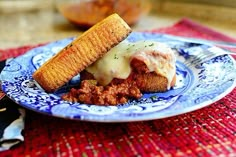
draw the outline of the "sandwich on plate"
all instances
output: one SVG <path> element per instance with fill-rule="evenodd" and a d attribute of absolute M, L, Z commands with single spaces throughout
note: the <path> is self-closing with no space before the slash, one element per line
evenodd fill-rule
<path fill-rule="evenodd" d="M 159 42 L 148 40 L 133 42 L 126 40 L 131 32 L 131 28 L 127 24 L 118 14 L 112 14 L 92 27 L 74 40 L 59 52 L 42 65 L 42 66 L 33 73 L 33 77 L 38 84 L 47 92 L 54 92 L 57 90 L 78 74 L 80 74 L 80 84 L 78 88 L 73 88 L 61 98 L 67 101 L 78 102 L 87 104 L 106 105 L 111 105 L 124 104 L 130 99 L 137 99 L 141 98 L 143 92 L 165 92 L 175 85 L 176 79 L 176 69 L 175 64 L 176 60 L 174 51 L 165 44 Z"/>

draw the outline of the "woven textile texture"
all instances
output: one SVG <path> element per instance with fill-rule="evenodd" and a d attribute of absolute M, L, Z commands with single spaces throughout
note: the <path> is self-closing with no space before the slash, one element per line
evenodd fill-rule
<path fill-rule="evenodd" d="M 43 156 L 81 156 L 85 157 L 90 156 L 105 157 L 107 156 L 112 157 L 157 156 L 201 156 L 205 157 L 210 156 L 236 156 L 236 87 L 231 93 L 222 99 L 208 107 L 186 114 L 164 119 L 141 122 L 123 123 L 97 123 L 74 121 L 51 117 L 40 114 L 27 110 L 26 114 L 24 135 L 25 141 L 7 151 L 1 152 L 0 156 L 24 156 L 28 157 Z M 154 32 L 166 33 L 183 36 L 195 37 L 216 40 L 235 41 L 235 40 L 188 20 L 184 19 L 173 26 L 156 30 Z M 24 47 L 7 50 L 0 50 L 1 55 L 1 59 L 18 55 L 23 53 L 33 47 Z"/>

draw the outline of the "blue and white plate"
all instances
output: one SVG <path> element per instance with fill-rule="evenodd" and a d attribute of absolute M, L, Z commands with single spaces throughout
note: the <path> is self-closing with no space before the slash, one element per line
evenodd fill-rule
<path fill-rule="evenodd" d="M 69 88 L 79 82 L 79 76 L 74 77 L 70 82 L 54 93 L 46 93 L 38 86 L 32 78 L 32 73 L 38 68 L 47 60 L 54 55 L 65 46 L 71 42 L 73 38 L 66 39 L 54 42 L 44 46 L 36 48 L 17 58 L 9 61 L 1 73 L 2 89 L 9 97 L 17 103 L 26 108 L 38 112 L 57 117 L 61 117 L 70 119 L 79 120 L 99 122 L 125 122 L 158 119 L 178 115 L 199 109 L 207 106 L 223 97 L 234 89 L 236 82 L 236 64 L 233 58 L 228 55 L 224 55 L 213 58 L 208 61 L 198 65 L 183 64 L 188 60 L 189 56 L 214 50 L 222 50 L 213 46 L 179 41 L 170 37 L 161 34 L 141 33 L 132 33 L 128 38 L 131 42 L 141 40 L 153 40 L 166 43 L 176 51 L 177 59 L 176 68 L 177 66 L 177 82 L 175 87 L 164 93 L 144 93 L 142 98 L 138 100 L 130 100 L 128 103 L 116 106 L 101 106 L 67 102 L 61 99 L 60 95 L 68 91 Z"/>

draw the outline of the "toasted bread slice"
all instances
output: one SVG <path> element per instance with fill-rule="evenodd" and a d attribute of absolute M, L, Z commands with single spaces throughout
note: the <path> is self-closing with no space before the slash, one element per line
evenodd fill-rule
<path fill-rule="evenodd" d="M 133 71 L 129 79 L 131 79 L 131 82 L 136 82 L 137 85 L 139 89 L 143 92 L 164 92 L 168 90 L 168 83 L 172 87 L 175 85 L 176 81 L 176 73 L 170 81 L 170 84 L 168 81 L 168 80 L 166 77 L 156 73 L 157 72 L 150 72 L 145 63 L 137 59 L 133 59 L 131 62 L 132 69 Z"/>
<path fill-rule="evenodd" d="M 168 90 L 168 79 L 165 77 L 160 75 L 155 72 L 149 72 L 149 70 L 146 65 L 142 61 L 135 59 L 131 60 L 132 72 L 127 79 L 118 79 L 116 78 L 111 81 L 111 84 L 123 83 L 125 81 L 129 82 L 131 84 L 135 83 L 136 86 L 143 92 L 164 92 Z M 90 80 L 95 79 L 93 75 L 90 73 L 84 70 L 85 71 L 82 71 L 80 76 L 81 78 L 81 80 Z M 170 87 L 173 87 L 176 83 L 176 74 L 175 74 L 172 79 L 170 83 Z"/>
<path fill-rule="evenodd" d="M 122 83 L 126 81 L 128 81 L 130 84 L 135 83 L 138 88 L 143 92 L 164 92 L 168 90 L 168 81 L 166 77 L 159 75 L 158 75 L 154 72 L 142 73 L 138 73 L 135 71 L 133 71 L 130 76 L 126 79 L 113 79 L 111 83 L 112 84 Z M 82 71 L 81 74 L 81 80 L 91 80 L 95 79 L 92 74 L 86 71 Z M 175 85 L 176 81 L 176 76 L 175 74 L 170 84 L 171 88 L 172 87 Z"/>
<path fill-rule="evenodd" d="M 142 74 L 138 73 L 135 73 L 133 77 L 134 80 L 132 81 L 135 81 L 139 89 L 143 92 L 164 92 L 168 90 L 168 81 L 166 77 L 159 75 L 158 76 L 155 72 L 151 72 L 151 73 Z M 172 88 L 175 84 L 176 80 L 176 75 L 175 75 L 172 80 L 171 82 L 171 86 Z"/>
<path fill-rule="evenodd" d="M 33 77 L 37 82 L 44 90 L 48 92 L 52 92 L 56 90 L 70 80 L 74 76 L 101 57 L 113 47 L 119 43 L 127 37 L 130 33 L 131 29 L 126 23 L 118 14 L 113 14 L 108 17 L 95 25 L 78 37 L 71 43 L 53 57 L 50 59 L 37 70 L 33 73 Z"/>

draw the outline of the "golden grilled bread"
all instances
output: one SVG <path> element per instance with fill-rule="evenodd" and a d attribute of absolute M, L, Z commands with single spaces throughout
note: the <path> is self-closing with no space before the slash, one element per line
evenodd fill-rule
<path fill-rule="evenodd" d="M 159 75 L 158 76 L 155 72 L 143 73 L 138 73 L 132 72 L 130 76 L 126 79 L 113 79 L 110 84 L 113 84 L 122 83 L 126 81 L 127 81 L 130 83 L 135 83 L 140 90 L 140 91 L 145 92 L 164 92 L 168 90 L 168 80 L 166 77 Z M 93 75 L 85 71 L 82 71 L 81 74 L 81 80 L 94 80 L 94 79 Z M 175 85 L 176 81 L 176 75 L 174 75 L 171 82 L 170 87 L 172 87 Z"/>
<path fill-rule="evenodd" d="M 144 62 L 140 60 L 136 59 L 131 60 L 132 72 L 129 78 L 131 82 L 135 81 L 139 89 L 144 92 L 164 92 L 168 90 L 168 80 L 166 76 L 163 76 L 155 72 L 150 72 L 148 68 Z M 171 77 L 170 82 L 170 87 L 172 87 L 175 85 L 176 81 L 176 71 L 174 71 L 175 75 Z"/>
<path fill-rule="evenodd" d="M 123 40 L 130 34 L 131 30 L 130 28 L 119 15 L 113 14 L 108 17 L 95 25 L 88 30 L 80 36 L 75 39 L 75 40 L 54 56 L 45 63 L 38 69 L 33 73 L 33 77 L 37 82 L 45 91 L 49 92 L 53 92 L 66 83 L 73 77 L 95 61 L 100 58 L 112 48 Z"/>
<path fill-rule="evenodd" d="M 158 75 L 154 72 L 150 72 L 152 73 L 142 74 L 138 74 L 136 73 L 133 78 L 133 82 L 135 80 L 138 87 L 142 92 L 164 92 L 168 90 L 168 81 L 166 77 L 159 75 Z M 172 88 L 175 84 L 176 80 L 176 75 L 175 75 L 172 80 L 171 82 L 171 86 Z"/>

